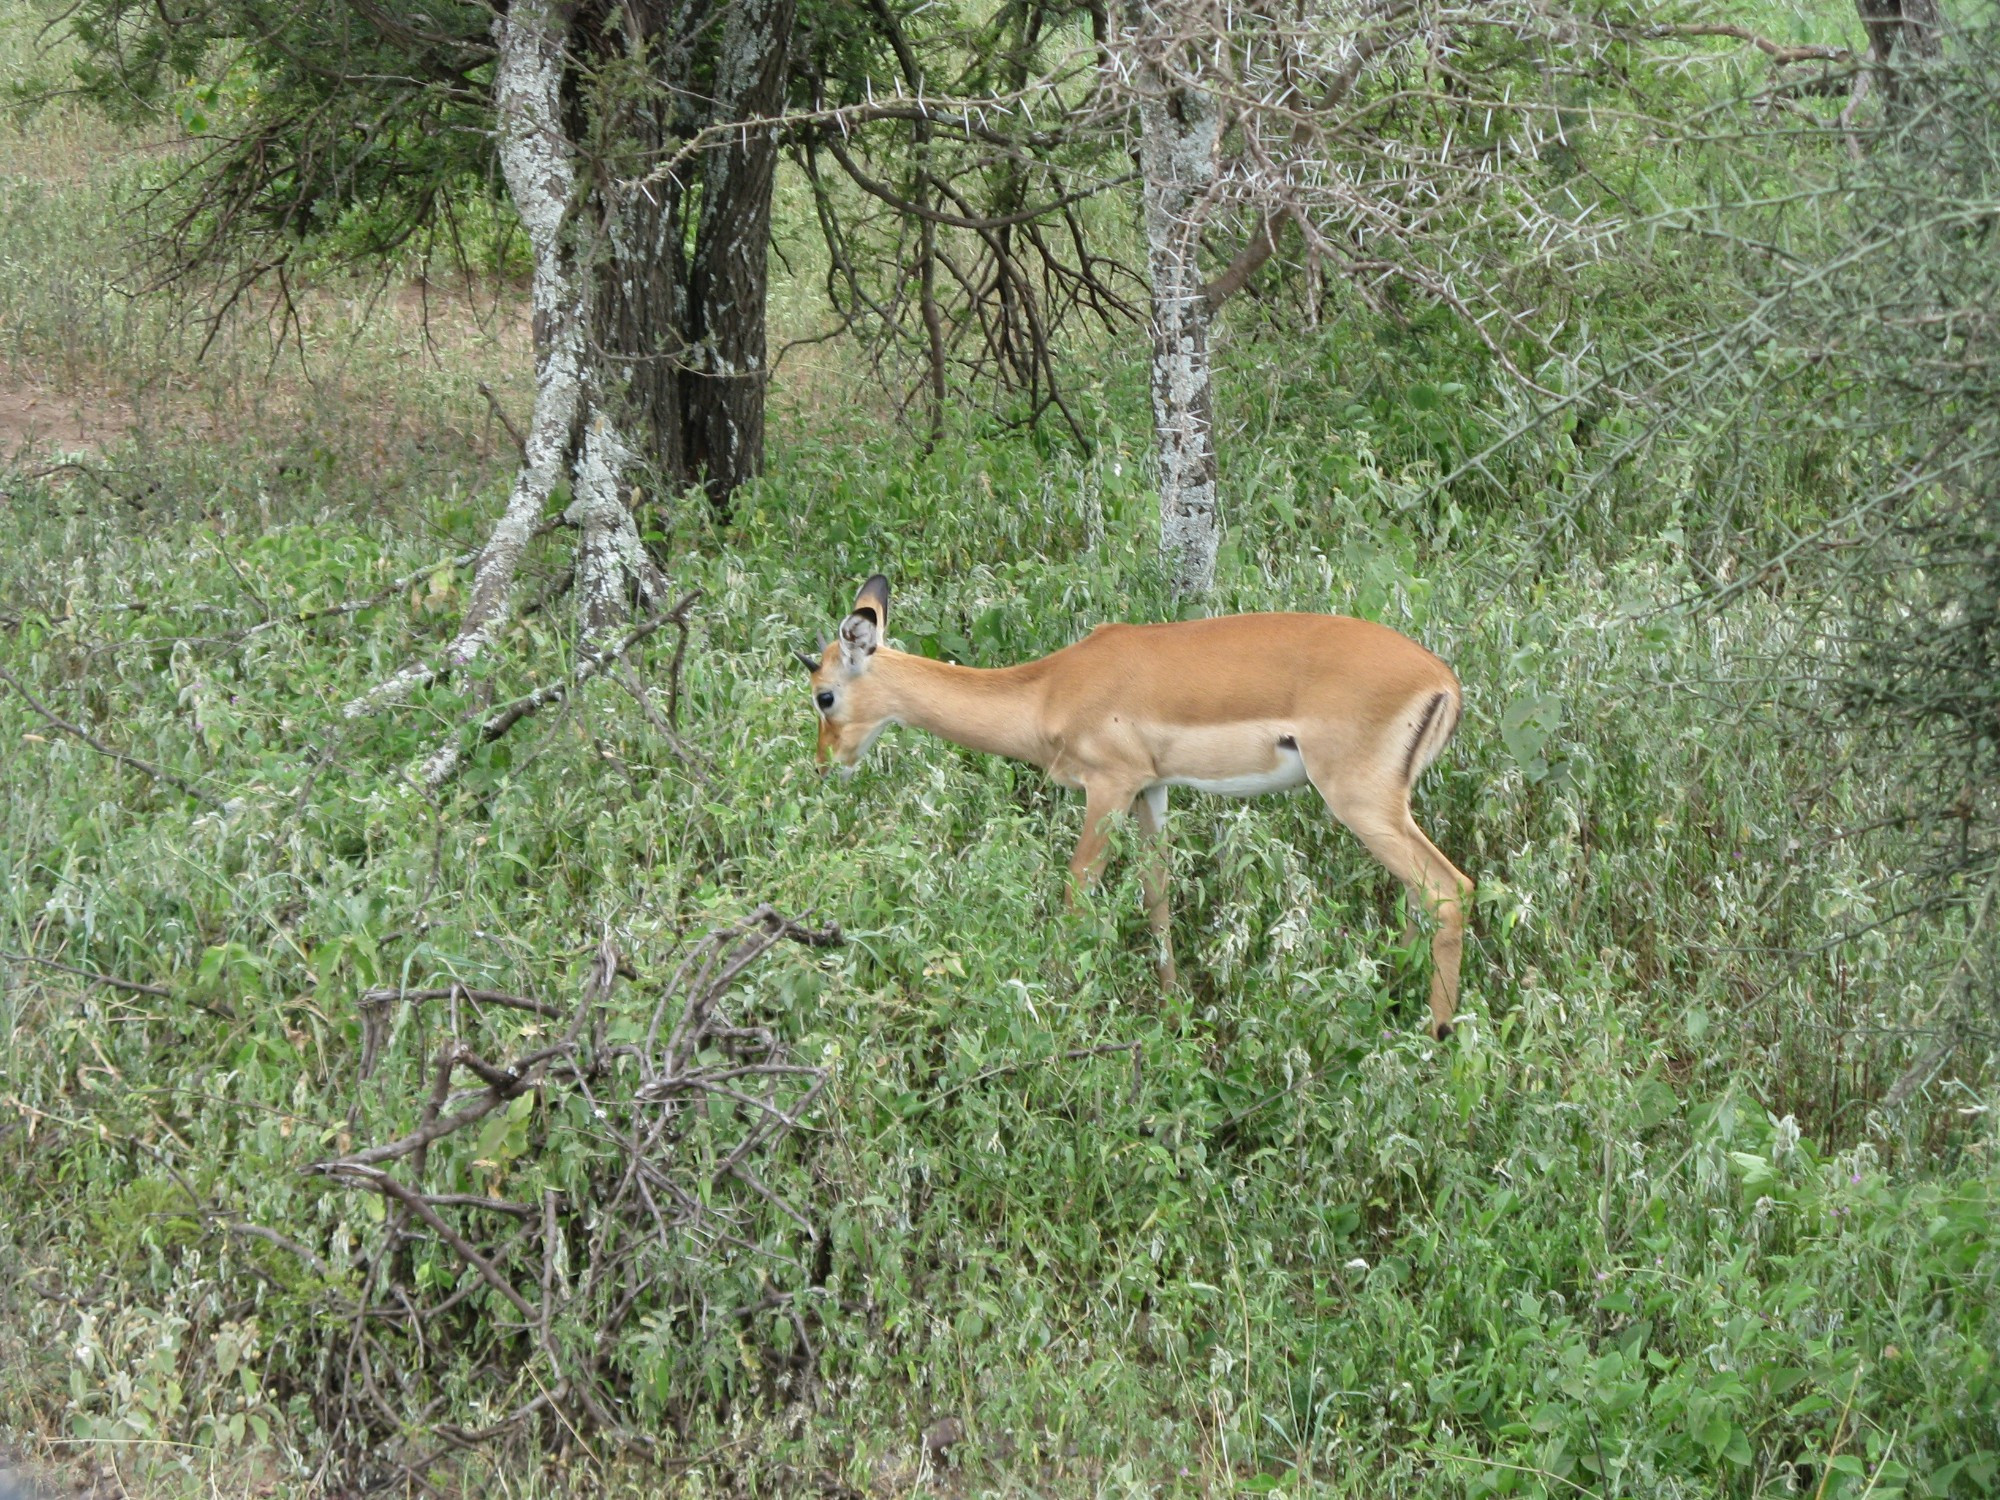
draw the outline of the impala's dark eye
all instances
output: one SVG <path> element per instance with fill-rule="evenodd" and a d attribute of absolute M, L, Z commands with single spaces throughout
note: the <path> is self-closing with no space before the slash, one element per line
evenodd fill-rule
<path fill-rule="evenodd" d="M 820 690 L 815 695 L 815 701 L 822 712 L 830 711 L 835 701 L 835 694 L 830 690 Z"/>

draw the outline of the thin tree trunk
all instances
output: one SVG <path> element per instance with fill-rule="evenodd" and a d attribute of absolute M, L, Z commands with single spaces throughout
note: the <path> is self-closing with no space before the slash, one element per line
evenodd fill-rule
<path fill-rule="evenodd" d="M 567 19 L 551 0 L 518 0 L 494 23 L 499 45 L 494 94 L 503 171 L 533 254 L 532 320 L 537 390 L 523 460 L 506 506 L 479 558 L 468 608 L 443 663 L 413 663 L 346 706 L 350 718 L 397 702 L 482 653 L 509 616 L 515 574 L 529 538 L 568 464 L 583 388 L 583 303 L 579 279 L 564 234 L 575 179 L 562 123 L 562 86 Z"/>
<path fill-rule="evenodd" d="M 411 664 L 347 706 L 350 717 L 391 704 L 480 656 L 511 616 L 514 582 L 522 555 L 561 480 L 571 478 L 573 501 L 564 518 L 580 532 L 576 560 L 580 626 L 587 641 L 624 619 L 629 595 L 653 603 L 664 591 L 664 580 L 646 556 L 621 489 L 632 455 L 604 401 L 606 385 L 624 382 L 614 354 L 593 363 L 588 321 L 615 313 L 598 281 L 598 297 L 575 230 L 576 171 L 563 94 L 570 26 L 568 9 L 550 0 L 516 0 L 495 25 L 498 43 L 495 96 L 502 168 L 533 254 L 532 322 L 536 369 L 535 406 L 516 483 L 479 559 L 465 616 L 441 662 Z M 617 207 L 598 201 L 599 221 L 611 240 Z M 610 246 L 598 246 L 598 261 L 618 258 Z"/>
<path fill-rule="evenodd" d="M 706 158 L 701 206 L 687 288 L 688 369 L 683 376 L 687 477 L 699 477 L 717 513 L 727 514 L 734 490 L 762 471 L 767 357 L 765 308 L 771 200 L 778 146 L 774 129 L 744 129 Z M 796 0 L 735 0 L 728 12 L 716 68 L 714 120 L 738 121 L 769 118 L 781 110 Z"/>
<path fill-rule="evenodd" d="M 593 401 L 574 466 L 573 500 L 564 517 L 579 530 L 575 567 L 580 629 L 586 642 L 594 641 L 625 620 L 628 597 L 635 596 L 643 609 L 662 601 L 666 583 L 644 550 L 623 495 L 622 479 L 633 457 L 609 413 Z"/>
<path fill-rule="evenodd" d="M 699 31 L 707 18 L 680 0 L 627 0 L 616 28 L 605 15 L 580 49 L 591 57 L 618 58 L 648 74 L 648 86 L 636 95 L 602 103 L 617 114 L 604 133 L 616 140 L 614 169 L 601 174 L 604 252 L 595 261 L 596 301 L 592 323 L 612 382 L 603 394 L 615 397 L 623 428 L 635 435 L 656 471 L 678 482 L 687 479 L 683 381 L 689 353 L 685 314 L 688 253 L 685 214 L 689 196 L 680 175 L 672 174 L 633 193 L 615 190 L 618 175 L 640 176 L 679 146 L 685 125 L 679 103 L 703 90 L 687 31 Z"/>
<path fill-rule="evenodd" d="M 1156 63 L 1173 45 L 1170 15 L 1144 1 L 1135 7 L 1139 58 L 1134 78 L 1140 95 L 1141 159 L 1153 318 L 1152 390 L 1161 509 L 1161 549 L 1176 597 L 1200 596 L 1211 589 L 1220 537 L 1208 343 L 1209 304 L 1198 261 L 1201 218 L 1215 180 L 1219 114 L 1210 95 L 1164 73 Z"/>
<path fill-rule="evenodd" d="M 1872 66 L 1868 73 L 1857 74 L 1854 99 L 1857 103 L 1866 88 L 1862 80 L 1873 74 L 1892 114 L 1902 101 L 1900 82 L 1893 60 L 1900 42 L 1906 60 L 1936 60 L 1942 53 L 1944 19 L 1936 0 L 1856 0 L 1857 9 L 1869 39 Z"/>

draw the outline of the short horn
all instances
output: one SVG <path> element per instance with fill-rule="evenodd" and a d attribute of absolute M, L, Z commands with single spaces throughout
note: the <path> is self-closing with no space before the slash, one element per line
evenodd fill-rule
<path fill-rule="evenodd" d="M 795 660 L 806 670 L 810 673 L 818 670 L 821 660 L 805 653 L 796 651 L 792 653 Z"/>

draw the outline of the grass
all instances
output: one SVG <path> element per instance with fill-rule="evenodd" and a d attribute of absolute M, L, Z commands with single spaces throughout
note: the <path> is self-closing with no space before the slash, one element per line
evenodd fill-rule
<path fill-rule="evenodd" d="M 575 646 L 560 608 L 521 619 L 480 678 L 358 723 L 340 705 L 452 631 L 468 579 L 451 568 L 354 616 L 240 631 L 373 590 L 479 542 L 505 477 L 474 386 L 510 358 L 480 333 L 423 360 L 407 317 L 344 324 L 340 289 L 318 291 L 306 348 L 338 376 L 261 378 L 268 332 L 246 322 L 203 367 L 154 300 L 120 298 L 109 207 L 129 164 L 66 177 L 46 161 L 0 182 L 0 294 L 12 361 L 156 391 L 128 441 L 92 459 L 117 491 L 23 459 L 0 488 L 0 662 L 60 716 L 199 788 L 190 798 L 56 730 L 13 690 L 0 697 L 0 946 L 152 987 L 124 992 L 33 962 L 0 967 L 0 1182 L 17 1211 L 0 1235 L 0 1420 L 50 1455 L 84 1452 L 140 1488 L 311 1491 L 330 1441 L 313 1404 L 329 1348 L 325 1290 L 352 1284 L 380 1238 L 380 1204 L 299 1169 L 415 1120 L 445 1022 L 398 1008 L 373 1076 L 359 1078 L 365 990 L 452 982 L 567 998 L 608 933 L 635 970 L 612 1004 L 641 1016 L 692 935 L 763 902 L 843 924 L 844 947 L 783 950 L 749 973 L 733 1004 L 831 1073 L 830 1094 L 766 1173 L 824 1239 L 813 1279 L 799 1225 L 770 1204 L 727 1205 L 750 1251 L 687 1241 L 679 1278 L 603 1330 L 640 1419 L 667 1441 L 676 1493 L 1294 1494 L 1976 1496 L 1996 1478 L 1994 1144 L 1989 1083 L 1968 1070 L 1886 1106 L 1928 999 L 1909 988 L 1956 957 L 1949 926 L 1868 928 L 1898 894 L 1868 841 L 1827 837 L 1881 800 L 1867 770 L 1769 720 L 1745 668 L 1794 644 L 1783 595 L 1757 595 L 1719 620 L 1676 611 L 1691 565 L 1671 497 L 1615 513 L 1566 505 L 1560 463 L 1524 471 L 1520 493 L 1427 497 L 1447 421 L 1498 421 L 1491 390 L 1450 332 L 1346 321 L 1282 344 L 1239 345 L 1220 384 L 1231 533 L 1216 608 L 1314 608 L 1379 618 L 1438 649 L 1467 683 L 1467 721 L 1417 798 L 1425 828 L 1480 883 L 1460 1033 L 1442 1048 L 1422 1038 L 1424 957 L 1397 951 L 1397 896 L 1315 799 L 1179 799 L 1172 818 L 1181 992 L 1157 992 L 1125 838 L 1105 892 L 1073 916 L 1060 899 L 1080 807 L 1031 771 L 895 732 L 851 782 L 818 778 L 796 648 L 832 624 L 869 571 L 894 579 L 891 634 L 909 647 L 991 664 L 1055 649 L 1100 621 L 1169 614 L 1153 553 L 1142 367 L 1115 350 L 1081 383 L 1095 454 L 963 425 L 932 453 L 830 396 L 835 370 L 781 392 L 772 468 L 726 531 L 678 496 L 651 499 L 674 584 L 703 590 L 680 709 L 696 767 L 611 683 L 525 722 L 434 799 L 405 774 L 478 703 L 557 673 Z M 439 1149 L 435 1181 L 525 1201 L 580 1181 L 592 1145 L 549 1094 L 491 1140 Z M 474 1295 L 411 1397 L 470 1425 L 532 1393 L 534 1374 Z M 439 1467 L 440 1488 L 652 1489 L 664 1482 L 550 1431 L 553 1459 L 520 1445 Z M 488 1056 L 528 1045 L 519 1015 L 492 1010 L 459 1023 Z M 777 1289 L 809 1307 L 810 1375 L 784 1315 L 735 1315 Z M 214 1210 L 311 1245 L 330 1271 L 225 1229 Z M 918 1435 L 947 1418 L 965 1434 L 939 1459 Z M 636 658 L 658 686 L 672 647 L 662 636 Z M 532 586 L 563 565 L 557 538 L 531 557 Z"/>

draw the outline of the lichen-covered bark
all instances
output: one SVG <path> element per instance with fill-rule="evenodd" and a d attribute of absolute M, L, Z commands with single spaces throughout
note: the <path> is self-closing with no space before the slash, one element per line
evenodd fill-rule
<path fill-rule="evenodd" d="M 689 477 L 699 477 L 716 510 L 726 513 L 733 490 L 762 471 L 764 396 L 768 377 L 765 310 L 771 198 L 778 148 L 776 133 L 766 127 L 732 134 L 726 146 L 705 156 L 701 205 L 687 285 L 685 330 L 690 352 L 683 380 L 685 463 Z M 796 0 L 733 0 L 726 17 L 716 67 L 714 120 L 766 119 L 781 111 Z"/>
<path fill-rule="evenodd" d="M 1210 95 L 1166 74 L 1156 63 L 1172 45 L 1171 19 L 1160 5 L 1143 3 L 1134 7 L 1139 58 L 1133 77 L 1140 96 L 1141 165 L 1153 319 L 1152 391 L 1161 511 L 1161 549 L 1177 597 L 1202 595 L 1212 586 L 1220 533 L 1208 342 L 1208 303 L 1198 261 L 1201 218 L 1215 181 L 1219 115 Z"/>
<path fill-rule="evenodd" d="M 516 0 L 495 23 L 498 52 L 494 91 L 500 158 L 511 196 L 532 249 L 532 321 L 537 380 L 534 407 L 516 480 L 477 564 L 469 603 L 459 631 L 439 662 L 412 664 L 348 706 L 351 715 L 388 705 L 481 655 L 509 619 L 519 562 L 559 484 L 568 477 L 574 498 L 564 517 L 578 532 L 576 588 L 582 630 L 588 641 L 624 618 L 631 597 L 650 604 L 659 597 L 665 582 L 644 551 L 623 493 L 623 475 L 635 456 L 620 434 L 606 394 L 630 379 L 590 326 L 621 310 L 605 296 L 606 279 L 592 274 L 596 266 L 632 268 L 643 260 L 646 246 L 619 242 L 618 225 L 601 196 L 588 205 L 596 215 L 579 215 L 576 149 L 571 138 L 571 101 L 565 98 L 571 10 L 557 0 Z M 626 308 L 643 303 L 651 288 L 627 286 Z"/>
<path fill-rule="evenodd" d="M 575 180 L 570 151 L 561 123 L 566 21 L 552 0 L 518 0 L 494 23 L 499 56 L 495 76 L 495 103 L 503 171 L 533 253 L 532 310 L 537 392 L 522 463 L 506 506 L 479 558 L 467 611 L 442 663 L 413 663 L 347 706 L 349 717 L 399 701 L 448 670 L 469 663 L 488 646 L 509 615 L 515 573 L 534 528 L 567 467 L 582 394 L 584 369 L 584 306 L 580 281 L 564 232 Z"/>
<path fill-rule="evenodd" d="M 515 572 L 529 536 L 568 465 L 582 399 L 584 376 L 584 288 L 565 230 L 575 186 L 571 149 L 564 130 L 562 88 L 566 26 L 562 10 L 550 0 L 517 0 L 496 23 L 500 56 L 495 89 L 502 165 L 509 189 L 533 252 L 532 307 L 536 369 L 536 396 L 523 464 L 476 572 L 466 618 L 448 656 L 456 666 L 480 652 L 507 617 Z"/>
<path fill-rule="evenodd" d="M 585 641 L 593 641 L 626 618 L 628 598 L 635 596 L 643 606 L 657 602 L 664 591 L 664 580 L 647 556 L 622 493 L 622 478 L 634 456 L 623 440 L 610 414 L 593 404 L 584 427 L 583 440 L 574 465 L 573 500 L 564 517 L 577 530 L 576 585 L 580 627 Z"/>

